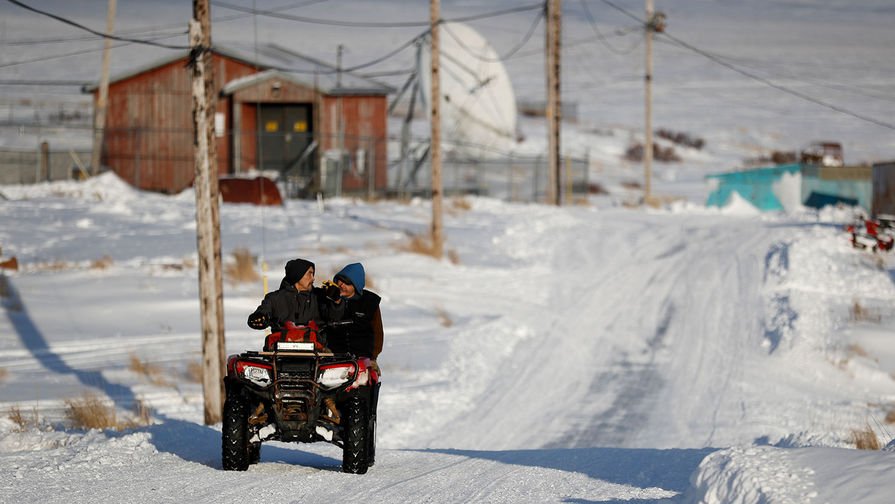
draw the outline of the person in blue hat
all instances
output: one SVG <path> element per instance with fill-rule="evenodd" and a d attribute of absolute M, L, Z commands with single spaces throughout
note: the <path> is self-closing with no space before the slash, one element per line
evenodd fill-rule
<path fill-rule="evenodd" d="M 347 265 L 334 276 L 334 280 L 339 289 L 340 298 L 336 302 L 343 311 L 341 315 L 342 320 L 351 320 L 353 324 L 336 328 L 330 331 L 328 338 L 328 346 L 335 353 L 352 353 L 358 356 L 368 357 L 375 360 L 382 350 L 384 338 L 380 306 L 381 297 L 365 288 L 365 271 L 362 263 L 353 263 Z"/>
<path fill-rule="evenodd" d="M 305 259 L 297 258 L 287 262 L 285 266 L 285 275 L 278 290 L 268 293 L 257 308 L 248 318 L 247 324 L 252 328 L 260 330 L 270 327 L 273 332 L 280 331 L 286 322 L 290 321 L 297 325 L 306 325 L 313 321 L 318 325 L 336 316 L 335 313 L 340 311 L 328 297 L 330 296 L 325 289 L 314 286 L 315 272 L 314 263 Z"/>

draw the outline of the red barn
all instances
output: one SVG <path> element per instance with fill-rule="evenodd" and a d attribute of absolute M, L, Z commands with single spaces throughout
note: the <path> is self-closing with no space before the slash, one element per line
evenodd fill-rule
<path fill-rule="evenodd" d="M 257 47 L 214 47 L 213 62 L 218 100 L 216 112 L 217 156 L 219 175 L 237 175 L 256 170 L 276 173 L 291 196 L 311 194 L 321 189 L 329 193 L 383 190 L 387 183 L 387 96 L 393 89 L 376 81 L 346 72 L 339 72 L 335 67 L 279 46 L 269 44 Z M 187 68 L 188 54 L 184 53 L 112 78 L 110 84 L 102 163 L 136 187 L 169 193 L 178 192 L 190 186 L 194 175 L 192 140 L 192 104 L 190 75 Z M 97 85 L 85 89 L 97 98 Z"/>

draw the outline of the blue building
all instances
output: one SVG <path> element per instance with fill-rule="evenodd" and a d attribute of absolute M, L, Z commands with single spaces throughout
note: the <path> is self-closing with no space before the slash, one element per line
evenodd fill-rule
<path fill-rule="evenodd" d="M 713 186 L 705 205 L 722 207 L 727 204 L 734 191 L 761 211 L 782 211 L 795 198 L 802 205 L 815 208 L 821 208 L 828 205 L 843 204 L 861 207 L 869 212 L 873 202 L 872 168 L 868 166 L 849 166 L 841 167 L 794 163 L 789 164 L 751 169 L 727 173 L 707 175 L 706 180 Z"/>

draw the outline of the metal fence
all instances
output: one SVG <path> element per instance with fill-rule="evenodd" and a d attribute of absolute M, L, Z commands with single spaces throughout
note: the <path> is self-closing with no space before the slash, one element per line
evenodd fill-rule
<path fill-rule="evenodd" d="M 229 156 L 228 167 L 230 173 L 240 174 L 256 170 L 276 177 L 284 198 L 310 198 L 319 193 L 329 196 L 395 197 L 431 197 L 431 167 L 428 159 L 403 161 L 388 157 L 400 151 L 400 141 L 394 137 L 388 140 L 344 135 L 338 138 L 317 134 L 313 141 L 304 141 L 299 149 L 290 151 L 279 160 L 273 159 L 263 148 L 279 138 L 279 133 L 221 131 L 221 144 L 229 146 L 221 156 Z M 193 177 L 192 131 L 141 128 L 106 131 L 106 162 L 121 178 L 138 187 L 165 192 L 178 191 L 188 186 Z M 35 149 L 0 148 L 0 184 L 27 184 L 50 180 L 63 180 L 75 177 L 89 164 L 90 150 L 82 148 L 70 149 L 62 146 L 72 142 L 76 145 L 89 145 L 93 130 L 89 125 L 13 124 L 2 125 L 34 138 Z M 488 158 L 460 159 L 447 156 L 442 164 L 444 194 L 475 194 L 518 202 L 545 202 L 547 196 L 548 166 L 546 157 L 492 155 Z M 589 158 L 563 158 L 561 169 L 561 188 L 563 201 L 569 202 L 588 193 Z M 165 189 L 164 181 L 174 181 L 175 189 Z M 53 132 L 46 144 L 41 140 L 48 130 Z M 299 141 L 298 135 L 292 132 L 290 141 Z M 422 145 L 426 139 L 417 139 Z"/>
<path fill-rule="evenodd" d="M 69 149 L 63 150 L 51 150 L 49 144 L 43 144 L 34 149 L 0 148 L 0 185 L 23 184 L 32 184 L 40 182 L 63 180 L 68 180 L 79 176 L 80 169 L 78 163 L 89 163 L 91 153 L 89 151 Z"/>
<path fill-rule="evenodd" d="M 445 159 L 442 163 L 442 182 L 445 194 L 476 194 L 516 202 L 545 202 L 548 196 L 549 170 L 547 157 L 507 156 L 494 159 Z M 420 165 L 418 169 L 396 166 L 391 169 L 389 185 L 393 193 L 403 196 L 412 195 L 431 197 L 431 164 L 427 162 Z M 562 200 L 566 202 L 587 194 L 589 182 L 589 159 L 565 157 L 562 161 L 560 179 Z"/>

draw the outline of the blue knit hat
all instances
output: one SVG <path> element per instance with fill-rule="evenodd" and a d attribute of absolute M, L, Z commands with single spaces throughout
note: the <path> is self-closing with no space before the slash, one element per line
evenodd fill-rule
<path fill-rule="evenodd" d="M 353 263 L 346 266 L 335 275 L 334 279 L 352 284 L 355 288 L 358 294 L 363 292 L 365 284 L 365 270 L 361 263 Z"/>

